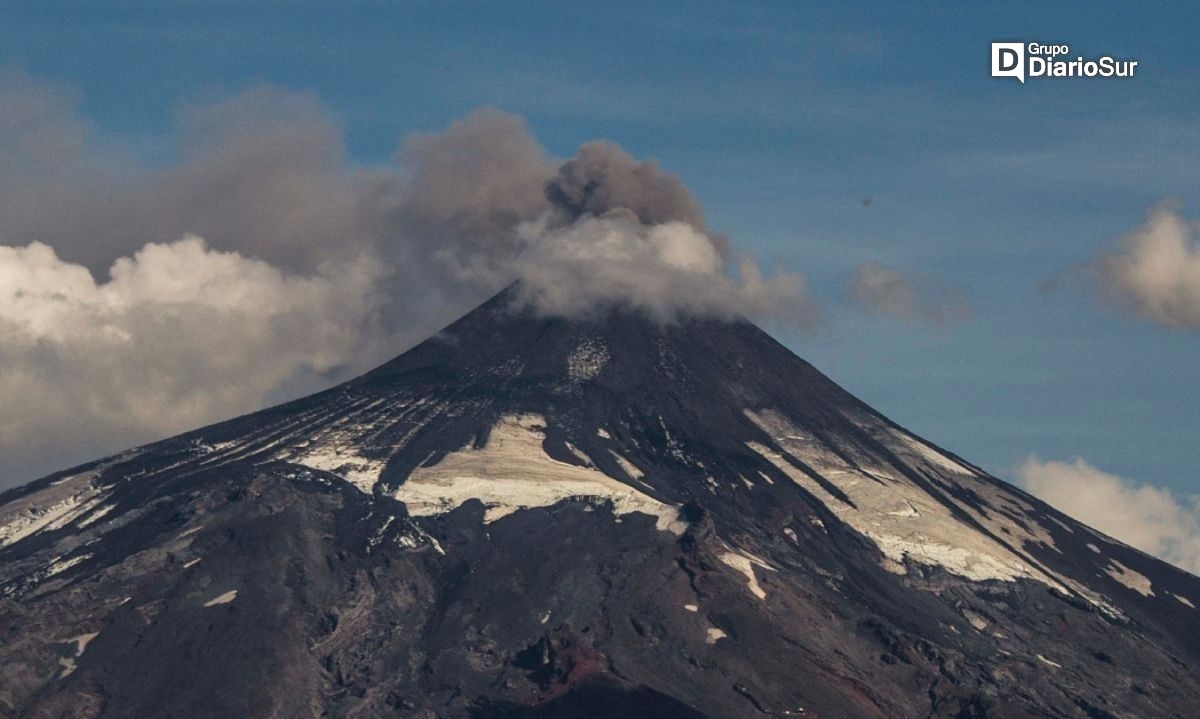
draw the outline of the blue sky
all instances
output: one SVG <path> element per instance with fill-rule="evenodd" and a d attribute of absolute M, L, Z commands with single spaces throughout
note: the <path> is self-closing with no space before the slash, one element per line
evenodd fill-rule
<path fill-rule="evenodd" d="M 883 2 L 821 8 L 788 2 L 605 3 L 582 10 L 570 3 L 342 3 L 333 8 L 312 3 L 43 3 L 7 4 L 0 12 L 0 63 L 81 93 L 80 110 L 103 136 L 131 143 L 151 163 L 170 164 L 174 147 L 162 141 L 178 103 L 263 82 L 314 92 L 342 123 L 349 156 L 361 165 L 385 164 L 408 132 L 439 129 L 478 106 L 492 105 L 525 117 L 533 133 L 552 153 L 568 157 L 582 141 L 604 136 L 680 175 L 703 204 L 709 223 L 768 264 L 803 271 L 826 309 L 827 322 L 813 334 L 779 330 L 788 345 L 852 391 L 905 426 L 1007 478 L 1030 452 L 1049 459 L 1075 457 L 1132 480 L 1199 494 L 1200 401 L 1200 331 L 1164 328 L 1098 302 L 1085 285 L 1064 274 L 1142 223 L 1148 210 L 1164 198 L 1180 198 L 1184 217 L 1200 217 L 1200 7 L 1153 3 L 1006 4 L 1001 10 L 933 3 L 918 11 Z M 850 306 L 843 287 L 857 266 L 869 260 L 924 275 L 969 294 L 972 320 L 948 326 L 910 325 L 870 316 Z M 1081 54 L 1139 58 L 1138 76 L 1129 80 L 1016 81 L 988 77 L 988 44 L 995 39 L 1064 42 Z M 1044 292 L 1038 284 L 1066 276 L 1056 292 Z"/>

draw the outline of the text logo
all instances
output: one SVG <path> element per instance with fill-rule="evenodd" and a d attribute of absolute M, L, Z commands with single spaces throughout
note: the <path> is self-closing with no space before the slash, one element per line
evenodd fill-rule
<path fill-rule="evenodd" d="M 1002 78 L 1011 77 L 1024 84 L 1028 78 L 1132 78 L 1140 61 L 1134 59 L 1119 59 L 1106 55 L 1090 58 L 1078 55 L 1072 59 L 1056 59 L 1072 54 L 1069 45 L 1056 43 L 1050 44 L 1038 42 L 992 42 L 991 47 L 991 76 Z"/>

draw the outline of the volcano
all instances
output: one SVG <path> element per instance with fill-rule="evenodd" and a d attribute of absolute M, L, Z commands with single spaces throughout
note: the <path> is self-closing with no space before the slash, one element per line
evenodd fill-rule
<path fill-rule="evenodd" d="M 1200 579 L 1091 529 L 884 418 L 747 321 L 692 318 L 660 323 L 632 309 L 610 308 L 584 320 L 542 316 L 516 303 L 510 288 L 418 346 L 368 374 L 319 394 L 60 472 L 0 495 L 0 715 L 26 717 L 782 717 L 1189 717 L 1200 705 Z"/>

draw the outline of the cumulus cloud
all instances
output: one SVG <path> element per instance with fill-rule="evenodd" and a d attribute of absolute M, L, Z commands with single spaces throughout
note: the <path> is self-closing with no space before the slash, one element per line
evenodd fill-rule
<path fill-rule="evenodd" d="M 1032 454 L 1018 468 L 1018 480 L 1029 491 L 1062 511 L 1123 542 L 1194 573 L 1200 574 L 1200 496 L 1180 497 L 1165 489 L 1136 483 L 1098 469 L 1079 457 L 1067 462 L 1042 460 Z"/>
<path fill-rule="evenodd" d="M 169 133 L 138 145 L 106 138 L 80 113 L 80 94 L 9 71 L 0 73 L 0 268 L 0 406 L 22 408 L 0 419 L 0 486 L 61 466 L 246 411 L 342 380 L 406 348 L 506 285 L 520 280 L 523 300 L 543 313 L 577 315 L 615 304 L 639 309 L 665 320 L 687 313 L 811 322 L 817 314 L 803 275 L 768 274 L 705 225 L 702 210 L 681 179 L 606 142 L 587 143 L 565 161 L 550 157 L 518 117 L 491 109 L 479 110 L 441 130 L 407 137 L 388 164 L 358 167 L 345 156 L 340 125 L 314 95 L 264 85 L 178 104 Z"/>
<path fill-rule="evenodd" d="M 904 272 L 875 263 L 864 263 L 857 268 L 847 287 L 848 294 L 855 303 L 868 312 L 900 321 L 915 323 L 943 324 L 967 321 L 971 316 L 971 307 L 964 291 L 942 287 L 932 280 L 920 274 Z"/>
<path fill-rule="evenodd" d="M 310 379 L 310 385 L 354 362 L 371 338 L 367 332 L 380 308 L 379 280 L 387 269 L 363 256 L 328 261 L 313 275 L 292 274 L 236 253 L 214 251 L 196 236 L 165 244 L 150 244 L 111 265 L 108 281 L 97 281 L 83 265 L 62 261 L 51 247 L 37 242 L 18 248 L 0 246 L 0 405 L 9 409 L 0 416 L 0 440 L 7 472 L 38 466 L 48 448 L 62 461 L 90 459 L 89 454 L 184 430 L 219 417 L 258 409 L 281 385 Z"/>
<path fill-rule="evenodd" d="M 1143 318 L 1167 327 L 1200 330 L 1200 226 L 1183 218 L 1174 203 L 1164 203 L 1152 209 L 1142 225 L 1121 239 L 1119 248 L 1101 253 L 1087 266 L 1095 277 L 1103 294 Z"/>

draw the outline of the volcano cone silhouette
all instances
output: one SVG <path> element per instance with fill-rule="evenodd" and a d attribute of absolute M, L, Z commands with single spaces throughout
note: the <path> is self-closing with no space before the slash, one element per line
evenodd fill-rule
<path fill-rule="evenodd" d="M 613 308 L 586 319 L 547 318 L 513 305 L 511 289 L 379 369 L 328 391 L 62 472 L 0 495 L 0 709 L 3 716 L 824 717 L 1191 716 L 1200 704 L 1200 579 L 1100 534 L 885 419 L 746 320 L 688 319 L 659 324 L 633 310 Z"/>

